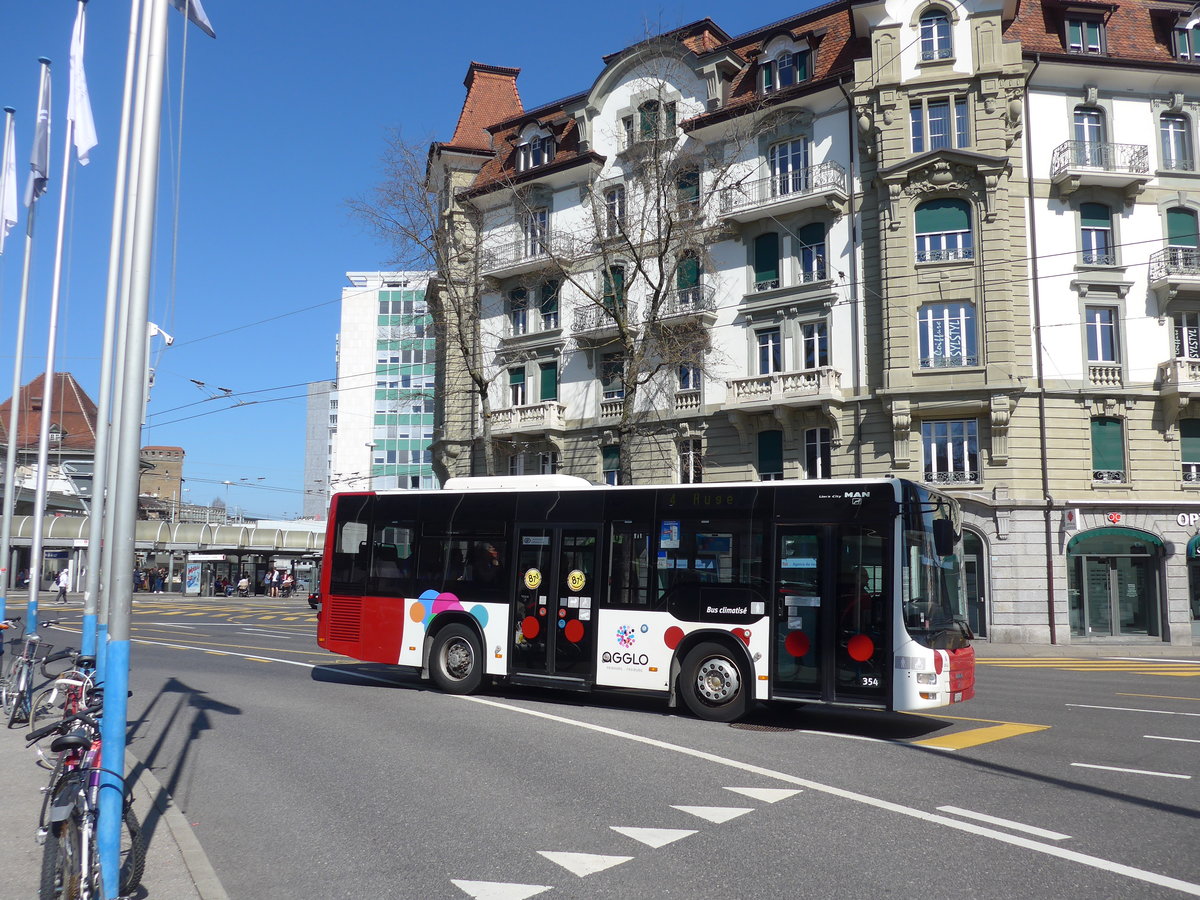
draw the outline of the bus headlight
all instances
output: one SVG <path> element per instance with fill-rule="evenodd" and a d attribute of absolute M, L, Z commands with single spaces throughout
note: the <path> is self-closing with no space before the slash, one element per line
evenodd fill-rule
<path fill-rule="evenodd" d="M 918 673 L 916 676 L 916 680 L 918 684 L 925 684 L 932 685 L 937 683 L 937 674 L 932 672 L 930 673 Z"/>

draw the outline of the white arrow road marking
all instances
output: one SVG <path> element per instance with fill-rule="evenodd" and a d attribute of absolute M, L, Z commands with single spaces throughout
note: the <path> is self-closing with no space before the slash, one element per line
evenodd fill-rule
<path fill-rule="evenodd" d="M 537 851 L 542 856 L 582 878 L 588 875 L 602 871 L 633 859 L 631 856 L 612 856 L 571 852 Z"/>
<path fill-rule="evenodd" d="M 470 896 L 479 900 L 524 900 L 553 889 L 549 886 L 529 885 L 523 884 L 458 880 L 452 878 L 452 883 Z"/>
<path fill-rule="evenodd" d="M 653 848 L 659 848 L 673 842 L 696 833 L 697 830 L 610 826 L 612 830 L 645 844 Z"/>
<path fill-rule="evenodd" d="M 768 803 L 775 803 L 781 800 L 787 799 L 801 792 L 800 790 L 761 788 L 726 787 L 725 790 L 732 791 L 757 800 Z"/>
<path fill-rule="evenodd" d="M 753 811 L 751 808 L 720 807 L 710 806 L 694 806 L 674 805 L 673 808 L 704 819 L 711 822 L 719 824 Z"/>

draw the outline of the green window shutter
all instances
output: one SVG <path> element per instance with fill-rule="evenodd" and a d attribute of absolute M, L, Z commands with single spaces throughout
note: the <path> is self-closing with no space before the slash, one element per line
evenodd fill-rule
<path fill-rule="evenodd" d="M 540 389 L 540 399 L 543 401 L 552 401 L 558 399 L 557 365 L 554 363 L 545 363 L 540 365 L 540 374 L 541 378 Z"/>
<path fill-rule="evenodd" d="M 970 227 L 970 214 L 968 205 L 965 201 L 948 198 L 924 202 L 917 207 L 915 217 L 916 230 L 918 234 L 942 232 L 969 231 Z"/>
<path fill-rule="evenodd" d="M 1095 203 L 1082 203 L 1079 208 L 1081 225 L 1086 228 L 1111 228 L 1111 211 L 1106 205 Z"/>
<path fill-rule="evenodd" d="M 1167 210 L 1168 244 L 1172 246 L 1197 248 L 1197 215 L 1190 210 L 1179 208 Z"/>
<path fill-rule="evenodd" d="M 1082 46 L 1082 22 L 1076 21 L 1068 21 L 1068 47 Z"/>
<path fill-rule="evenodd" d="M 770 430 L 758 432 L 758 465 L 760 473 L 779 473 L 783 471 L 783 434 L 781 430 Z"/>
<path fill-rule="evenodd" d="M 809 79 L 809 69 L 811 52 L 806 50 L 795 53 L 796 77 L 797 82 Z"/>
<path fill-rule="evenodd" d="M 774 88 L 774 62 L 767 62 L 763 64 L 763 72 L 762 79 L 764 92 L 771 92 Z"/>
<path fill-rule="evenodd" d="M 1104 418 L 1094 418 L 1091 423 L 1092 453 L 1092 466 L 1094 470 L 1125 471 L 1123 432 L 1123 423 L 1120 419 Z"/>
<path fill-rule="evenodd" d="M 619 447 L 614 445 L 610 445 L 602 448 L 602 453 L 603 467 L 605 471 L 611 471 L 619 468 L 619 462 L 620 454 Z"/>
<path fill-rule="evenodd" d="M 803 227 L 796 233 L 800 244 L 805 247 L 810 247 L 824 244 L 825 240 L 825 226 L 821 223 L 812 223 Z"/>
<path fill-rule="evenodd" d="M 778 280 L 779 256 L 779 235 L 773 232 L 758 236 L 754 240 L 754 259 L 755 281 L 760 282 Z"/>
<path fill-rule="evenodd" d="M 700 266 L 698 257 L 690 253 L 682 256 L 677 264 L 677 287 L 681 290 L 689 289 L 698 285 L 700 280 Z"/>
<path fill-rule="evenodd" d="M 1182 419 L 1179 424 L 1181 440 L 1182 463 L 1200 463 L 1200 419 Z"/>
<path fill-rule="evenodd" d="M 510 385 L 523 385 L 525 382 L 525 373 L 524 369 L 513 369 L 509 371 L 509 381 Z"/>
<path fill-rule="evenodd" d="M 699 200 L 700 188 L 700 176 L 698 170 L 689 170 L 681 173 L 677 178 L 677 193 L 679 201 L 695 203 Z"/>

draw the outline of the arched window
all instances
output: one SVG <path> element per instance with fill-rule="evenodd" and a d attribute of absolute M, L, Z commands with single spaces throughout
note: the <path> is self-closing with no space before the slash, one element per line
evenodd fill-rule
<path fill-rule="evenodd" d="M 1161 166 L 1164 169 L 1189 171 L 1195 168 L 1194 163 L 1189 119 L 1184 115 L 1164 113 L 1160 118 L 1160 132 Z"/>
<path fill-rule="evenodd" d="M 1104 169 L 1107 161 L 1107 148 L 1104 116 L 1099 108 L 1080 106 L 1075 108 L 1073 116 L 1074 140 L 1072 147 L 1072 164 L 1076 166 L 1092 166 Z"/>
<path fill-rule="evenodd" d="M 803 282 L 808 283 L 825 280 L 827 276 L 826 259 L 826 231 L 824 223 L 816 222 L 802 227 L 796 234 L 800 250 L 801 277 Z"/>
<path fill-rule="evenodd" d="M 1115 265 L 1116 261 L 1112 236 L 1112 219 L 1110 207 L 1099 203 L 1081 203 L 1080 208 L 1080 242 L 1082 253 L 1082 262 L 1086 265 Z"/>
<path fill-rule="evenodd" d="M 921 56 L 923 61 L 946 59 L 953 55 L 951 36 L 950 19 L 946 12 L 940 9 L 934 8 L 923 14 L 919 21 Z"/>
<path fill-rule="evenodd" d="M 967 202 L 959 199 L 946 198 L 927 201 L 917 206 L 915 213 L 916 243 L 916 262 L 924 262 L 973 259 L 973 247 L 970 208 Z"/>
<path fill-rule="evenodd" d="M 787 49 L 760 64 L 761 84 L 764 93 L 771 93 L 805 81 L 810 77 L 811 50 L 807 49 L 796 50 Z"/>

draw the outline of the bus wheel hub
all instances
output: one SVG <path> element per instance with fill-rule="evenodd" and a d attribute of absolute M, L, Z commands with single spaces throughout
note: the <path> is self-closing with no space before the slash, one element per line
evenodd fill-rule
<path fill-rule="evenodd" d="M 738 670 L 729 660 L 714 658 L 705 661 L 700 667 L 697 678 L 698 693 L 706 700 L 712 703 L 723 703 L 737 694 L 740 682 Z"/>

